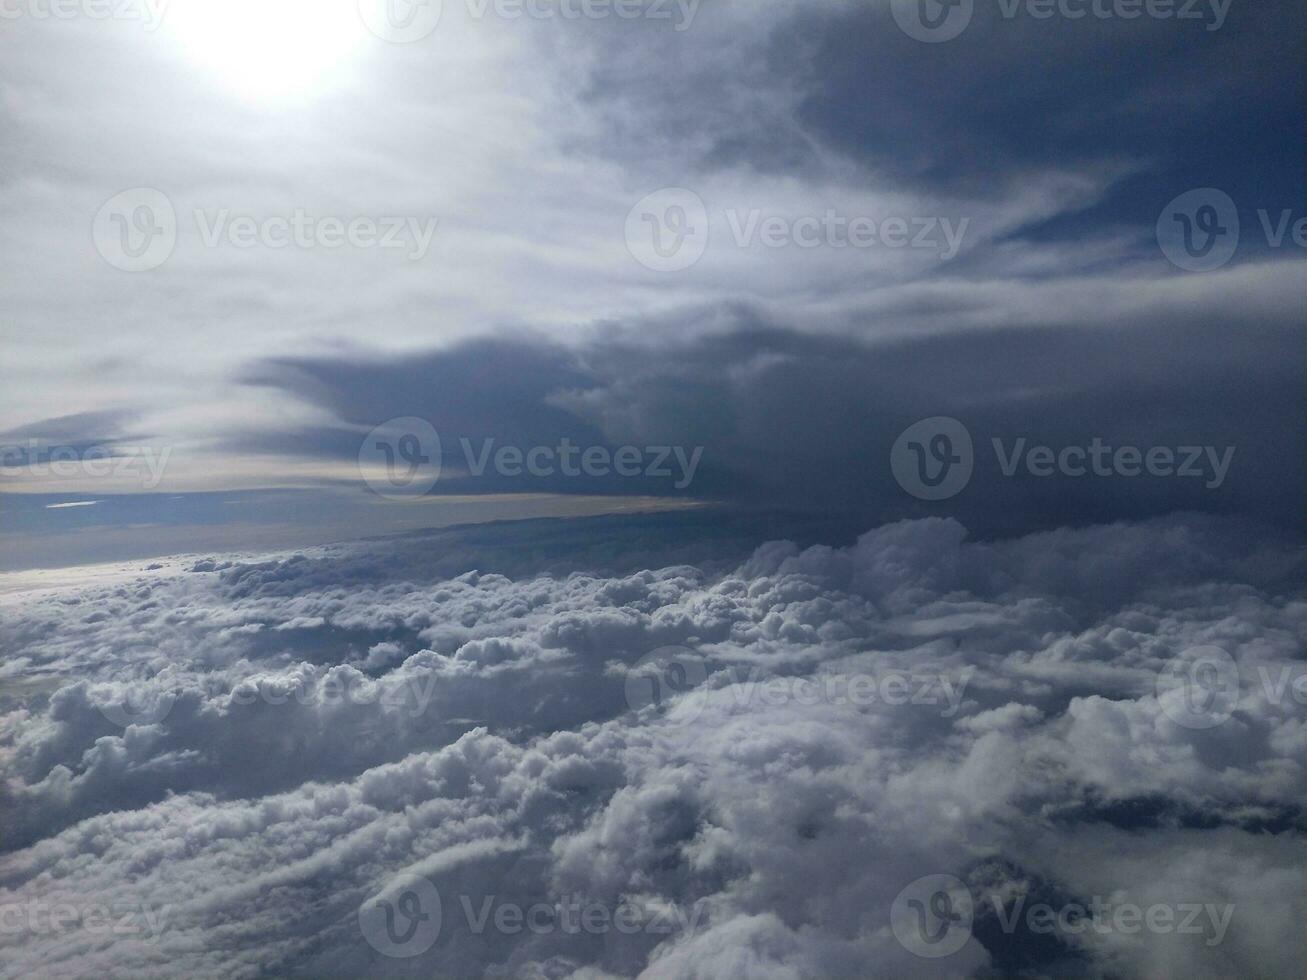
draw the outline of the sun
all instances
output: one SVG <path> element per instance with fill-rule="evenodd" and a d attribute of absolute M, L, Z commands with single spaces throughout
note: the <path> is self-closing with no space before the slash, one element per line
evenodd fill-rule
<path fill-rule="evenodd" d="M 169 0 L 164 23 L 186 51 L 193 63 L 217 77 L 224 85 L 247 99 L 265 101 L 304 96 L 320 90 L 334 71 L 372 38 L 359 16 L 355 0 Z"/>

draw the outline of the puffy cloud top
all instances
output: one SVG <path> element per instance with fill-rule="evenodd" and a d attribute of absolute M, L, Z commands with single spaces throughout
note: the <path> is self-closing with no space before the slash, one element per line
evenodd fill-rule
<path fill-rule="evenodd" d="M 1039 970 L 1082 975 L 1293 976 L 1302 962 L 1304 726 L 1301 565 L 1290 551 L 1214 519 L 1177 518 L 981 543 L 948 519 L 878 527 L 844 549 L 772 541 L 739 558 L 620 569 L 604 559 L 600 527 L 579 522 L 567 560 L 496 550 L 496 542 L 531 540 L 529 528 L 480 529 L 247 560 L 169 561 L 93 583 L 10 595 L 6 601 L 7 697 L 0 726 L 6 852 L 0 862 L 0 960 L 6 975 L 687 977 L 950 976 Z M 964 942 L 946 958 L 922 958 L 896 936 L 894 915 L 905 889 L 927 875 L 954 876 L 974 903 Z M 1093 902 L 1197 911 L 1194 930 L 1127 930 L 1031 931 L 1023 909 Z M 430 883 L 440 897 L 439 935 L 411 957 L 388 956 L 365 909 L 405 908 L 407 874 Z M 1234 687 L 1214 704 L 1191 706 L 1166 680 L 1197 651 L 1216 649 L 1235 664 Z"/>

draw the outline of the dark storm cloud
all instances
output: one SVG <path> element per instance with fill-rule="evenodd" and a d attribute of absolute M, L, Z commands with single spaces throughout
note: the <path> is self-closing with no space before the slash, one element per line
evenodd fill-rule
<path fill-rule="evenodd" d="M 346 460 L 357 454 L 361 431 L 397 416 L 425 417 L 441 435 L 446 466 L 462 464 L 461 438 L 553 447 L 563 437 L 610 446 L 627 444 L 705 447 L 689 495 L 761 507 L 829 512 L 862 523 L 928 513 L 956 515 L 989 533 L 1145 516 L 1183 509 L 1229 513 L 1279 524 L 1296 522 L 1304 478 L 1304 366 L 1282 353 L 1300 342 L 1295 310 L 1194 322 L 1185 315 L 1154 315 L 1151 321 L 1097 325 L 1084 329 L 994 329 L 870 344 L 785 330 L 739 309 L 711 314 L 735 324 L 725 332 L 673 339 L 657 337 L 657 324 L 612 331 L 580 347 L 547 346 L 539 341 L 480 342 L 392 361 L 284 360 L 253 375 L 330 409 L 350 425 L 305 442 L 288 436 L 260 448 L 288 453 L 335 451 Z M 1089 446 L 1096 438 L 1109 447 L 1211 447 L 1229 466 L 1205 479 L 1142 475 L 1039 477 L 1023 466 L 1005 476 L 1003 464 L 1021 448 Z M 975 475 L 961 494 L 940 503 L 920 503 L 897 483 L 888 463 L 898 434 L 921 418 L 958 418 L 970 431 L 975 447 Z M 435 492 L 659 492 L 658 481 L 505 477 L 488 470 L 482 477 L 443 477 Z"/>
<path fill-rule="evenodd" d="M 1212 185 L 1230 193 L 1252 221 L 1256 209 L 1299 207 L 1307 189 L 1302 163 L 1307 146 L 1300 116 L 1307 90 L 1298 65 L 1307 9 L 1292 1 L 1175 4 L 1170 17 L 1097 17 L 1084 2 L 1067 6 L 1081 18 L 1027 13 L 1027 0 L 976 0 L 970 25 L 947 43 L 925 44 L 906 35 L 891 16 L 889 2 L 781 5 L 782 15 L 724 38 L 717 34 L 733 5 L 704 9 L 696 31 L 684 39 L 614 37 L 608 55 L 600 57 L 586 92 L 606 121 L 604 151 L 688 160 L 704 172 L 737 168 L 809 179 L 851 162 L 869 184 L 966 199 L 999 198 L 1043 173 L 1096 173 L 1111 186 L 1103 198 L 1022 231 L 1035 239 L 1073 240 L 1089 232 L 1124 228 L 1147 235 L 1163 205 L 1185 189 Z"/>
<path fill-rule="evenodd" d="M 590 383 L 588 375 L 563 348 L 539 339 L 501 340 L 489 339 L 467 342 L 438 357 L 427 356 L 361 360 L 281 358 L 255 369 L 246 377 L 250 383 L 280 388 L 330 409 L 343 422 L 369 427 L 403 412 L 394 412 L 396 405 L 409 405 L 415 415 L 440 419 L 446 431 L 484 434 L 513 442 L 533 444 L 566 432 L 580 438 L 597 439 L 598 433 L 569 414 L 546 403 L 554 392 Z M 358 452 L 358 441 L 327 430 L 303 433 L 306 454 L 339 448 L 349 457 Z"/>
<path fill-rule="evenodd" d="M 806 18 L 801 29 L 815 46 L 818 83 L 803 108 L 804 118 L 856 158 L 912 181 L 929 181 L 981 191 L 1040 167 L 1138 159 L 1174 178 L 1183 173 L 1239 182 L 1232 190 L 1267 191 L 1266 178 L 1277 180 L 1276 192 L 1300 186 L 1301 127 L 1292 124 L 1304 98 L 1302 73 L 1282 70 L 1292 63 L 1307 17 L 1302 5 L 1283 0 L 1261 3 L 1231 3 L 1221 26 L 1209 4 L 1189 5 L 1206 19 L 1098 18 L 1087 11 L 1083 18 L 1004 16 L 1010 1 L 978 0 L 972 22 L 958 38 L 942 44 L 921 44 L 898 30 L 885 5 L 853 5 L 840 15 Z"/>

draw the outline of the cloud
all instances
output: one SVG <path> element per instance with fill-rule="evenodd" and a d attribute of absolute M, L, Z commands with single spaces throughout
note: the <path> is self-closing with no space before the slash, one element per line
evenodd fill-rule
<path fill-rule="evenodd" d="M 1248 314 L 1230 310 L 1182 319 L 1134 299 L 1137 318 L 1121 325 L 1115 314 L 1091 325 L 1007 327 L 881 340 L 813 335 L 775 326 L 753 310 L 721 310 L 682 335 L 662 336 L 659 324 L 614 328 L 586 343 L 566 346 L 526 337 L 471 342 L 419 356 L 282 360 L 255 370 L 249 378 L 329 411 L 336 421 L 313 432 L 231 440 L 228 452 L 267 452 L 269 460 L 306 455 L 353 460 L 366 430 L 391 418 L 413 416 L 429 421 L 440 435 L 443 467 L 435 493 L 594 492 L 692 497 L 774 509 L 826 511 L 862 525 L 929 513 L 954 514 L 980 533 L 1015 533 L 1048 527 L 1151 516 L 1183 509 L 1219 512 L 1291 527 L 1300 522 L 1297 488 L 1304 485 L 1302 435 L 1291 422 L 1300 412 L 1303 387 L 1300 366 L 1277 355 L 1298 331 L 1298 301 L 1285 296 Z M 917 420 L 940 416 L 957 418 L 974 442 L 975 470 L 964 492 L 942 504 L 923 506 L 897 480 L 889 463 L 896 439 Z M 695 467 L 670 454 L 663 478 L 646 466 L 633 475 L 543 473 L 477 467 L 477 452 L 506 446 L 553 451 L 565 439 L 578 446 L 674 447 L 687 460 L 701 449 Z M 1042 478 L 1011 462 L 1033 447 L 1083 452 L 1097 440 L 1109 448 L 1159 449 L 1178 461 L 1173 474 Z M 1183 447 L 1202 447 L 1206 479 L 1178 478 Z M 1255 393 L 1242 379 L 1258 377 Z"/>
<path fill-rule="evenodd" d="M 412 45 L 371 37 L 350 0 L 334 0 L 344 34 L 331 70 L 296 94 L 231 84 L 278 45 L 221 46 L 176 24 L 9 9 L 0 43 L 3 306 L 23 338 L 10 348 L 3 414 L 5 567 L 169 555 L 139 564 L 0 577 L 0 976 L 691 978 L 695 977 L 1300 976 L 1304 950 L 1304 578 L 1304 471 L 1301 252 L 1272 244 L 1262 219 L 1302 205 L 1299 2 L 1191 4 L 1218 24 L 1152 17 L 1042 16 L 1018 0 L 976 4 L 971 25 L 949 44 L 923 44 L 901 30 L 888 1 L 743 0 L 663 6 L 670 18 L 514 18 L 447 1 L 439 27 Z M 1166 260 L 1155 230 L 1169 200 L 1202 186 L 1229 193 L 1245 229 L 1227 266 L 1195 275 Z M 441 475 L 428 496 L 366 494 L 360 450 L 374 426 L 410 416 L 437 430 Z M 97 253 L 96 213 L 128 188 L 166 197 L 178 234 L 158 269 L 128 274 Z M 397 222 L 421 248 L 243 245 L 211 230 L 308 216 Z M 681 271 L 659 271 L 632 229 L 687 235 L 704 249 Z M 582 472 L 521 470 L 530 452 L 570 446 L 608 461 Z M 1110 473 L 1071 470 L 1097 444 L 1114 454 Z M 964 484 L 937 495 L 926 453 Z M 690 211 L 640 213 L 661 188 Z M 1129 454 L 1200 469 L 1145 474 Z M 952 418 L 943 443 L 908 427 Z M 848 240 L 855 221 L 880 232 L 865 248 Z M 73 452 L 71 472 L 50 472 L 55 448 Z M 925 240 L 893 242 L 896 220 Z"/>
<path fill-rule="evenodd" d="M 1233 5 L 1221 30 L 1145 17 L 1116 21 L 1012 18 L 983 3 L 970 30 L 950 45 L 920 45 L 897 29 L 886 2 L 824 5 L 742 1 L 702 4 L 688 30 L 655 20 L 478 19 L 455 3 L 425 43 L 393 46 L 362 35 L 356 52 L 304 102 L 252 104 L 188 60 L 186 44 L 167 24 L 151 34 L 135 21 L 12 19 L 4 39 L 6 168 L 15 177 L 0 194 L 10 218 L 0 254 L 15 272 L 5 299 L 31 335 L 14 356 L 28 383 L 4 410 L 10 431 L 59 420 L 69 440 L 97 440 L 112 413 L 134 414 L 153 445 L 171 447 L 170 491 L 331 483 L 331 473 L 288 471 L 286 453 L 346 456 L 353 435 L 340 423 L 374 418 L 388 383 L 428 384 L 461 429 L 538 431 L 597 422 L 556 399 L 593 394 L 588 357 L 612 323 L 642 334 L 653 364 L 676 356 L 688 333 L 702 339 L 747 325 L 874 344 L 977 330 L 1017 330 L 986 357 L 1028 363 L 1023 331 L 1047 327 L 1093 349 L 1103 327 L 1130 334 L 1185 323 L 1227 338 L 1228 375 L 1176 379 L 1244 397 L 1285 382 L 1284 344 L 1237 351 L 1246 323 L 1300 321 L 1292 254 L 1246 234 L 1233 266 L 1205 277 L 1180 274 L 1157 250 L 1153 228 L 1166 201 L 1195 186 L 1224 187 L 1254 230 L 1256 209 L 1294 208 L 1300 199 L 1300 72 L 1275 79 L 1248 66 L 1290 59 L 1302 7 L 1285 1 Z M 439 219 L 430 252 L 419 262 L 379 249 L 251 249 L 205 244 L 195 215 L 282 219 L 298 210 L 320 215 Z M 738 246 L 730 228 L 753 212 L 760 218 L 966 219 L 959 252 L 946 262 L 932 249 Z M 96 256 L 86 229 L 106 199 L 139 185 L 165 192 L 182 219 L 176 252 L 160 270 L 130 276 Z M 672 277 L 650 272 L 631 256 L 621 229 L 636 201 L 665 187 L 687 187 L 706 201 L 712 234 L 701 262 Z M 914 374 L 916 389 L 950 402 L 953 363 Z M 1102 400 L 1136 395 L 1127 365 Z M 79 150 L 90 129 L 107 133 L 90 165 Z M 1040 384 L 1065 386 L 1070 354 Z M 48 78 L 42 64 L 77 64 L 77 73 Z M 683 399 L 669 391 L 658 411 L 679 412 Z M 96 343 L 112 334 L 118 347 L 106 357 Z M 499 338 L 527 328 L 538 342 Z M 1155 349 L 1149 370 L 1172 373 Z M 1239 434 L 1256 441 L 1261 418 Z M 341 382 L 379 385 L 345 393 Z M 262 135 L 279 119 L 277 142 Z M 766 469 L 797 465 L 785 455 Z"/>
<path fill-rule="evenodd" d="M 657 538 L 657 519 L 465 529 L 254 560 L 218 557 L 10 598 L 4 628 L 13 676 L 36 686 L 7 702 L 0 724 L 7 834 L 0 869 L 0 907 L 73 908 L 75 922 L 3 934 L 5 975 L 43 974 L 360 975 L 650 976 L 968 975 L 994 969 L 1067 967 L 1073 975 L 1173 973 L 1291 976 L 1301 958 L 1304 709 L 1291 682 L 1302 666 L 1301 559 L 1271 537 L 1257 538 L 1224 518 L 1173 517 L 980 543 L 953 520 L 908 521 L 871 530 L 846 548 L 775 541 L 754 549 L 666 541 L 656 563 L 606 557 L 608 533 Z M 931 873 L 965 881 L 977 906 L 970 938 L 948 959 L 920 959 L 894 937 L 890 907 L 908 884 Z M 1090 903 L 1096 896 L 1113 905 L 1212 907 L 1204 932 L 1041 932 L 1001 925 L 1039 902 Z M 442 896 L 440 936 L 411 960 L 385 957 L 361 930 L 360 906 L 400 895 L 397 874 L 424 876 Z M 1212 727 L 1185 725 L 1162 680 L 1177 655 L 1216 646 L 1237 663 L 1237 695 Z M 702 682 L 689 689 L 647 669 L 649 652 L 670 647 L 702 663 Z M 135 935 L 99 937 L 86 926 L 90 905 L 131 915 Z M 605 911 L 607 928 L 563 930 L 571 907 Z M 514 929 L 511 911 L 536 908 L 538 929 Z M 666 697 L 632 696 L 651 676 Z M 617 909 L 639 927 L 617 932 Z"/>

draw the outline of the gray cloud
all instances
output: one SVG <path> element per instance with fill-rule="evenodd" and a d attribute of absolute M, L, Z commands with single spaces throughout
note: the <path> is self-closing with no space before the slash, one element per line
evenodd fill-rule
<path fill-rule="evenodd" d="M 843 549 L 772 541 L 746 557 L 616 572 L 603 557 L 603 537 L 572 536 L 571 552 L 529 558 L 526 528 L 480 529 L 253 561 L 218 559 L 15 598 L 5 622 L 11 674 L 40 683 L 2 716 L 9 851 L 0 862 L 1 903 L 150 908 L 162 924 L 151 934 L 97 942 L 81 926 L 4 934 L 5 974 L 100 972 L 164 975 L 539 975 L 952 975 L 1021 962 L 1067 967 L 1073 975 L 1158 973 L 1291 975 L 1301 954 L 1302 704 L 1262 679 L 1301 670 L 1301 561 L 1288 549 L 1217 519 L 1176 519 L 1060 532 L 997 543 L 969 543 L 960 524 L 937 520 L 884 526 Z M 999 911 L 1051 896 L 1234 906 L 1219 945 L 1206 934 L 1059 934 L 1054 941 L 998 929 Z M 674 908 L 691 928 L 620 936 L 470 929 L 461 904 L 563 902 L 577 894 L 602 907 Z M 968 881 L 979 906 L 972 941 L 943 962 L 916 959 L 890 935 L 889 905 L 912 879 L 937 872 Z M 441 939 L 413 961 L 381 958 L 359 933 L 357 909 L 399 872 L 427 875 L 445 898 Z M 1215 644 L 1238 662 L 1240 693 L 1226 722 L 1206 730 L 1178 725 L 1158 674 L 1184 650 Z M 704 683 L 669 703 L 632 711 L 624 680 L 642 655 L 674 643 L 703 656 Z M 123 730 L 108 719 L 141 686 L 172 693 L 167 712 Z M 862 701 L 837 696 L 853 678 L 898 678 Z"/>
<path fill-rule="evenodd" d="M 36 444 L 5 460 L 0 529 L 4 569 L 159 556 L 149 563 L 0 573 L 0 977 L 652 977 L 1300 977 L 1304 950 L 1304 621 L 1302 251 L 1261 235 L 1258 210 L 1302 209 L 1302 3 L 1234 0 L 1222 23 L 1030 16 L 1017 1 L 978 2 L 969 28 L 949 44 L 920 44 L 898 27 L 888 1 L 706 0 L 688 21 L 507 17 L 449 0 L 428 38 L 394 45 L 368 33 L 352 0 L 304 4 L 178 0 L 157 31 L 123 17 L 41 17 L 34 2 L 0 10 L 0 257 L 7 343 L 0 441 Z M 1155 231 L 1168 200 L 1201 186 L 1228 192 L 1245 230 L 1228 265 L 1197 275 L 1168 262 Z M 441 434 L 443 472 L 430 495 L 402 501 L 367 492 L 358 453 L 371 427 L 408 415 Z M 470 472 L 461 444 L 681 451 L 680 475 Z M 126 273 L 100 252 L 92 229 L 105 202 L 141 186 L 163 195 L 179 221 L 161 266 Z M 434 230 L 418 249 L 237 242 L 209 229 L 299 216 Z M 637 203 L 663 187 L 694 192 L 697 261 L 670 273 L 642 261 Z M 1105 901 L 1154 914 L 1196 909 L 1199 928 L 1043 928 L 1024 913 Z M 870 247 L 737 240 L 739 221 L 821 222 L 875 219 L 883 235 Z M 39 472 L 53 448 L 125 450 L 130 439 L 167 464 L 147 494 L 139 476 Z M 1199 461 L 1201 475 L 1068 472 L 1090 443 Z M 497 912 L 556 915 L 578 904 L 637 929 L 511 928 Z M 885 242 L 885 218 L 956 230 L 948 252 Z M 410 958 L 389 957 L 382 908 L 436 933 Z M 943 415 L 967 430 L 973 448 L 915 435 L 907 427 Z M 408 881 L 443 896 L 441 920 L 410 914 Z M 949 470 L 927 486 L 927 451 Z"/>
<path fill-rule="evenodd" d="M 427 418 L 440 434 L 448 473 L 435 488 L 440 493 L 551 491 L 684 494 L 769 508 L 821 509 L 860 524 L 923 513 L 953 513 L 985 534 L 1151 515 L 1186 509 L 1231 513 L 1274 524 L 1295 525 L 1304 454 L 1298 425 L 1303 389 L 1300 365 L 1277 356 L 1298 332 L 1296 305 L 1276 302 L 1253 315 L 1226 313 L 1193 320 L 1154 312 L 1134 322 L 1094 324 L 1091 329 L 999 328 L 868 343 L 785 330 L 747 309 L 698 314 L 727 328 L 661 337 L 658 323 L 612 330 L 588 344 L 566 347 L 529 339 L 476 342 L 417 357 L 283 361 L 257 371 L 253 378 L 330 410 L 341 425 L 256 444 L 265 453 L 358 455 L 359 432 L 395 416 Z M 701 465 L 684 491 L 667 480 L 486 474 L 469 476 L 460 442 L 553 446 L 565 437 L 578 444 L 703 447 Z M 1148 476 L 1044 479 L 1004 474 L 1004 457 L 1022 445 L 1088 446 L 1096 438 L 1113 447 L 1211 447 L 1229 466 L 1200 480 Z M 940 504 L 922 505 L 897 484 L 888 464 L 895 438 L 918 419 L 953 416 L 968 426 L 975 444 L 976 471 L 964 493 Z"/>

